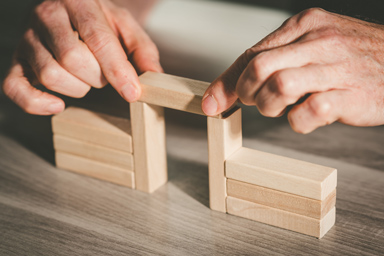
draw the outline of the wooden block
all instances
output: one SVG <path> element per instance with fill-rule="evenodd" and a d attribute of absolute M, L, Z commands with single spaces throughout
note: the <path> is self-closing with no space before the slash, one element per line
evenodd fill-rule
<path fill-rule="evenodd" d="M 142 94 L 139 101 L 160 106 L 184 111 L 202 115 L 205 115 L 201 108 L 202 100 L 204 94 L 210 83 L 160 73 L 151 72 L 147 72 L 142 75 L 139 78 L 142 88 Z"/>
<path fill-rule="evenodd" d="M 266 153 L 251 149 L 245 148 L 241 148 L 226 161 L 226 176 L 228 178 L 273 189 L 301 196 L 324 201 L 326 197 L 335 190 L 337 182 L 337 169 L 326 167 L 298 160 Z"/>
<path fill-rule="evenodd" d="M 53 133 L 81 140 L 87 142 L 89 142 L 114 149 L 132 153 L 132 146 L 131 125 L 128 119 L 119 118 L 99 113 L 94 112 L 84 109 L 73 107 L 69 107 L 63 112 L 57 115 L 52 118 L 52 125 Z"/>
<path fill-rule="evenodd" d="M 335 207 L 336 201 L 336 190 L 333 191 L 326 199 L 322 201 L 295 195 L 263 187 L 242 182 L 229 179 L 227 181 L 227 195 L 233 197 L 278 209 L 318 219 L 322 219 L 329 211 Z"/>
<path fill-rule="evenodd" d="M 319 238 L 322 238 L 331 228 L 334 224 L 336 215 L 335 207 L 332 208 L 321 220 L 277 209 L 232 197 L 227 197 L 227 203 L 228 213 L 267 224 L 290 230 Z"/>
<path fill-rule="evenodd" d="M 151 193 L 161 186 L 166 183 L 168 178 L 167 173 L 166 145 L 165 138 L 165 130 L 164 109 L 161 107 L 155 106 L 140 102 L 130 104 L 133 139 L 136 186 L 137 189 L 146 192 Z"/>
<path fill-rule="evenodd" d="M 101 146 L 87 142 L 85 142 L 60 135 L 54 135 L 54 146 L 55 150 L 68 153 L 74 155 L 81 156 L 93 160 L 105 163 L 131 171 L 134 171 L 133 155 L 130 153 L 109 148 Z"/>
<path fill-rule="evenodd" d="M 209 182 L 210 204 L 210 208 L 217 211 L 226 212 L 226 193 L 225 160 L 232 154 L 242 146 L 242 142 L 241 109 L 237 107 L 232 111 L 227 113 L 228 115 L 222 119 L 208 117 L 208 141 L 209 163 Z"/>
<path fill-rule="evenodd" d="M 134 172 L 125 170 L 117 167 L 111 166 L 107 164 L 91 160 L 83 157 L 77 156 L 62 152 L 56 150 L 56 163 L 57 167 L 63 169 L 71 171 L 85 175 L 117 184 L 132 188 L 135 188 Z"/>

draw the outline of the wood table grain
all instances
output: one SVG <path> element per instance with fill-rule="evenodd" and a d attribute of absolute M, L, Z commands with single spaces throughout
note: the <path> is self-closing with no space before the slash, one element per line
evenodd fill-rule
<path fill-rule="evenodd" d="M 243 107 L 244 146 L 338 168 L 337 207 L 336 224 L 322 240 L 317 239 L 226 214 L 210 211 L 209 206 L 206 119 L 200 116 L 167 110 L 167 146 L 169 170 L 169 182 L 151 195 L 55 168 L 54 163 L 50 118 L 27 115 L 0 94 L 0 255 L 384 255 L 384 127 L 360 128 L 334 124 L 320 129 L 309 135 L 294 134 L 285 117 L 273 119 L 263 117 L 253 108 Z M 85 99 L 75 100 L 65 98 L 67 105 L 75 105 L 127 117 L 129 112 L 128 105 L 110 88 L 92 91 Z M 1 66 L 4 73 L 17 37 L 17 32 L 9 32 L 12 25 L 0 23 L 4 35 L 0 41 Z M 22 1 L 9 1 L 7 8 L 18 6 Z M 8 19 L 21 16 L 10 11 Z M 201 74 L 196 73 L 192 78 L 203 79 Z M 200 60 L 194 60 L 198 64 Z"/>

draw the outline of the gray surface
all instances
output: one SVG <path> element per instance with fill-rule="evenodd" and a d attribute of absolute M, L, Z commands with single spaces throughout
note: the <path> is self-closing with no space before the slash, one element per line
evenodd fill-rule
<path fill-rule="evenodd" d="M 384 127 L 368 128 L 356 128 L 337 124 L 322 128 L 310 135 L 299 135 L 291 131 L 285 118 L 273 119 L 261 117 L 254 108 L 244 108 L 244 144 L 249 147 L 338 168 L 337 218 L 335 227 L 321 240 L 236 217 L 211 211 L 208 207 L 208 184 L 206 123 L 203 117 L 167 110 L 167 139 L 169 170 L 169 182 L 151 195 L 57 169 L 53 166 L 53 154 L 50 118 L 26 115 L 0 94 L 0 255 L 235 255 L 279 254 L 284 255 L 384 255 Z M 128 112 L 128 107 L 111 89 L 94 90 L 83 100 L 65 100 L 68 104 L 81 106 L 125 116 Z M 9 34 L 0 30 L 8 35 L 1 38 L 1 67 L 5 67 L 8 60 L 4 56 L 8 56 L 13 46 L 16 33 Z M 205 60 L 194 59 L 196 64 Z M 199 79 L 199 73 L 193 76 Z"/>

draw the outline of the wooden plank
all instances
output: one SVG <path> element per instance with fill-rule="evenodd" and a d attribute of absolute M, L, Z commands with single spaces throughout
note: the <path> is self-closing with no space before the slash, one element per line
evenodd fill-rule
<path fill-rule="evenodd" d="M 55 155 L 56 157 L 56 163 L 57 167 L 63 169 L 71 171 L 95 178 L 131 188 L 135 188 L 134 172 L 123 169 L 103 163 L 87 159 L 87 158 L 69 154 L 64 152 L 56 151 Z"/>
<path fill-rule="evenodd" d="M 204 94 L 210 83 L 166 74 L 151 72 L 147 72 L 142 75 L 139 78 L 142 88 L 142 94 L 139 101 L 160 106 L 184 111 L 202 115 L 205 115 L 201 107 L 202 99 Z"/>
<path fill-rule="evenodd" d="M 246 148 L 241 148 L 226 161 L 226 174 L 227 178 L 233 179 L 285 192 L 301 196 L 319 200 L 323 200 L 331 193 L 335 190 L 337 182 L 337 169 L 326 167 L 294 159 L 275 155 Z"/>
<path fill-rule="evenodd" d="M 132 153 L 132 146 L 131 125 L 129 119 L 120 118 L 107 115 L 76 107 L 68 107 L 66 110 L 52 118 L 52 125 L 53 133 L 81 140 L 87 142 L 89 142 L 114 149 Z"/>
<path fill-rule="evenodd" d="M 336 190 L 333 191 L 326 199 L 322 201 L 295 195 L 263 187 L 242 182 L 229 179 L 227 181 L 227 195 L 233 197 L 278 209 L 318 219 L 322 219 L 331 209 L 335 207 L 336 201 Z"/>
<path fill-rule="evenodd" d="M 130 104 L 133 139 L 134 154 L 136 186 L 137 189 L 145 192 L 151 193 L 161 186 L 166 183 L 168 178 L 167 171 L 166 146 L 165 137 L 165 131 L 164 108 L 157 106 L 155 106 L 140 102 Z"/>
<path fill-rule="evenodd" d="M 227 203 L 228 213 L 234 215 L 253 220 L 278 227 L 290 230 L 319 238 L 321 238 L 331 229 L 335 222 L 336 211 L 334 206 L 321 220 L 277 209 L 232 197 L 227 197 Z"/>
<path fill-rule="evenodd" d="M 93 160 L 101 162 L 125 169 L 130 171 L 134 171 L 134 164 L 133 155 L 130 153 L 109 148 L 71 138 L 60 135 L 54 135 L 54 146 L 55 150 L 87 158 Z"/>
<path fill-rule="evenodd" d="M 237 107 L 230 112 L 229 111 L 227 116 L 222 119 L 208 117 L 208 141 L 209 163 L 209 184 L 210 204 L 210 208 L 217 211 L 226 212 L 226 193 L 225 160 L 232 154 L 242 146 L 242 132 L 241 109 Z"/>

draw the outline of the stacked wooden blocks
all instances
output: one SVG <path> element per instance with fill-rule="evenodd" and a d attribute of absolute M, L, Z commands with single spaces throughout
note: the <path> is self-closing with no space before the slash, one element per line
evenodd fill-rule
<path fill-rule="evenodd" d="M 233 106 L 226 113 L 208 118 L 209 188 L 211 209 L 235 215 L 320 238 L 335 224 L 335 210 L 337 173 L 335 169 L 270 154 L 242 147 L 241 108 Z M 151 193 L 167 182 L 167 165 L 166 156 L 164 107 L 202 115 L 201 102 L 209 83 L 163 74 L 148 72 L 139 77 L 143 92 L 139 102 L 130 104 L 131 123 L 127 120 L 96 113 L 84 109 L 70 108 L 53 118 L 53 127 L 57 166 L 66 169 L 140 190 Z"/>
<path fill-rule="evenodd" d="M 335 169 L 313 164 L 293 159 L 270 154 L 246 148 L 241 148 L 226 160 L 227 194 L 227 212 L 232 214 L 301 233 L 320 238 L 325 235 L 335 223 L 335 214 L 337 170 Z"/>
<path fill-rule="evenodd" d="M 70 107 L 60 114 L 53 117 L 52 121 L 52 125 L 54 136 L 54 144 L 57 167 L 86 175 L 118 184 L 133 188 L 135 187 L 134 163 L 131 130 L 131 125 L 129 120 L 93 112 L 80 108 Z"/>

